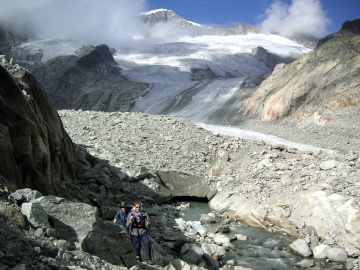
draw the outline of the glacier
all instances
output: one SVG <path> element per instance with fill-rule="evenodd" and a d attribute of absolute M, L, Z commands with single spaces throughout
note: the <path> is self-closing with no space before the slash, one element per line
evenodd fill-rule
<path fill-rule="evenodd" d="M 123 70 L 123 74 L 132 80 L 149 83 L 149 88 L 140 99 L 135 102 L 132 111 L 159 114 L 169 106 L 184 91 L 190 88 L 198 88 L 189 106 L 184 107 L 182 111 L 172 116 L 188 118 L 199 113 L 201 108 L 211 108 L 208 112 L 212 112 L 223 105 L 232 95 L 239 86 L 244 78 L 251 77 L 271 72 L 270 68 L 252 54 L 252 50 L 259 46 L 272 53 L 283 56 L 298 57 L 312 50 L 280 36 L 269 34 L 250 34 L 246 35 L 218 36 L 205 35 L 193 37 L 185 36 L 158 44 L 148 45 L 144 47 L 124 50 L 120 49 L 114 57 L 118 64 Z M 201 82 L 192 80 L 192 73 L 193 69 L 210 69 L 217 75 L 215 80 L 205 80 Z M 190 119 L 206 122 L 206 113 L 203 111 L 201 116 Z"/>
<path fill-rule="evenodd" d="M 245 78 L 251 77 L 271 72 L 272 70 L 252 55 L 252 50 L 259 46 L 272 53 L 285 57 L 298 57 L 313 50 L 281 36 L 270 34 L 248 34 L 246 35 L 216 36 L 200 36 L 192 37 L 186 36 L 165 42 L 152 44 L 142 48 L 137 47 L 133 49 L 120 50 L 114 57 L 118 64 L 123 70 L 123 74 L 132 80 L 149 83 L 149 87 L 144 95 L 137 100 L 130 111 L 137 112 L 142 112 L 154 114 L 160 114 L 177 102 L 179 97 L 186 91 L 192 89 L 188 102 L 178 110 L 172 111 L 169 115 L 174 117 L 187 119 L 201 127 L 223 135 L 233 136 L 251 140 L 258 140 L 273 144 L 280 144 L 303 150 L 321 150 L 332 153 L 332 150 L 286 140 L 277 136 L 226 126 L 206 124 L 208 116 L 224 105 L 240 88 Z M 192 80 L 192 69 L 210 69 L 215 73 L 216 78 L 199 81 Z"/>

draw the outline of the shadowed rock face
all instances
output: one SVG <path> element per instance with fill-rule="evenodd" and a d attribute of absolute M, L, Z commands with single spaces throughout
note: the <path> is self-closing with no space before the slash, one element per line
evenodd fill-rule
<path fill-rule="evenodd" d="M 23 66 L 30 70 L 43 86 L 52 103 L 58 109 L 75 109 L 105 111 L 128 111 L 135 100 L 141 96 L 148 86 L 144 83 L 137 82 L 133 82 L 121 75 L 121 70 L 117 65 L 109 49 L 106 45 L 101 45 L 95 47 L 81 48 L 76 55 L 60 56 L 49 60 L 45 62 L 40 62 L 33 65 L 21 61 L 33 57 L 25 51 L 18 49 L 15 55 L 15 59 Z"/>
<path fill-rule="evenodd" d="M 18 188 L 27 187 L 38 190 L 45 194 L 57 194 L 59 186 L 63 180 L 73 182 L 76 177 L 74 146 L 71 140 L 65 131 L 61 121 L 56 111 L 50 103 L 41 86 L 31 74 L 23 69 L 17 68 L 11 68 L 12 76 L 4 67 L 0 66 L 0 154 L 0 174 L 11 182 L 15 183 Z"/>
<path fill-rule="evenodd" d="M 12 57 L 12 47 L 16 46 L 20 44 L 27 38 L 25 36 L 21 36 L 14 33 L 7 27 L 3 25 L 0 25 L 0 52 L 4 53 L 10 57 Z"/>

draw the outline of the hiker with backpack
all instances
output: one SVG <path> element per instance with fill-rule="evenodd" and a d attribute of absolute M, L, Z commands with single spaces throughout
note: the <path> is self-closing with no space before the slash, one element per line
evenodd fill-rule
<path fill-rule="evenodd" d="M 127 229 L 127 223 L 126 225 L 128 214 L 128 207 L 126 203 L 124 202 L 120 202 L 119 206 L 120 208 L 119 212 L 118 210 L 114 218 L 113 223 L 117 223 Z"/>
<path fill-rule="evenodd" d="M 151 257 L 151 247 L 150 238 L 148 232 L 150 228 L 151 223 L 150 222 L 149 217 L 145 210 L 143 210 L 140 202 L 135 200 L 133 208 L 128 215 L 126 224 L 128 228 L 135 251 L 137 260 L 142 261 L 141 254 L 141 242 L 145 249 L 147 264 L 153 264 Z"/>

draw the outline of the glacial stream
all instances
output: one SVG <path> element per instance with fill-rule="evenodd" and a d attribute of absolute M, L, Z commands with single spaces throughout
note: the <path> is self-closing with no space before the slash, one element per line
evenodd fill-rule
<path fill-rule="evenodd" d="M 323 260 L 317 260 L 313 258 L 305 259 L 289 251 L 288 247 L 296 238 L 290 236 L 282 233 L 272 233 L 262 229 L 235 223 L 230 223 L 230 233 L 224 234 L 231 238 L 238 234 L 245 235 L 248 239 L 243 241 L 235 240 L 231 242 L 234 247 L 227 251 L 225 257 L 220 260 L 221 267 L 229 261 L 233 261 L 234 265 L 256 270 L 269 270 L 274 269 L 278 270 L 299 269 L 343 269 L 341 265 L 337 264 L 327 263 Z M 184 221 L 193 222 L 199 225 L 200 215 L 212 212 L 206 202 L 190 201 L 191 207 L 182 211 Z M 217 227 L 221 224 L 222 220 L 218 220 L 215 224 L 204 225 L 208 231 L 215 231 Z M 303 265 L 303 267 L 296 265 L 300 262 L 310 264 L 307 266 Z"/>

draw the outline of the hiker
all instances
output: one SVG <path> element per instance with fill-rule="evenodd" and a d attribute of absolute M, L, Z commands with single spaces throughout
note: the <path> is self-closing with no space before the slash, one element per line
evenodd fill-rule
<path fill-rule="evenodd" d="M 135 251 L 137 260 L 141 262 L 142 261 L 141 254 L 141 242 L 146 250 L 146 255 L 147 263 L 151 265 L 153 263 L 151 259 L 151 247 L 150 238 L 148 232 L 150 229 L 150 225 L 151 225 L 148 214 L 143 210 L 139 201 L 135 201 L 133 209 L 129 213 L 126 224 L 128 228 Z"/>
<path fill-rule="evenodd" d="M 124 202 L 120 202 L 119 206 L 120 208 L 119 212 L 118 210 L 114 218 L 113 223 L 118 223 L 125 228 L 127 228 L 127 223 L 126 225 L 128 214 L 127 209 L 128 207 L 126 203 Z"/>

